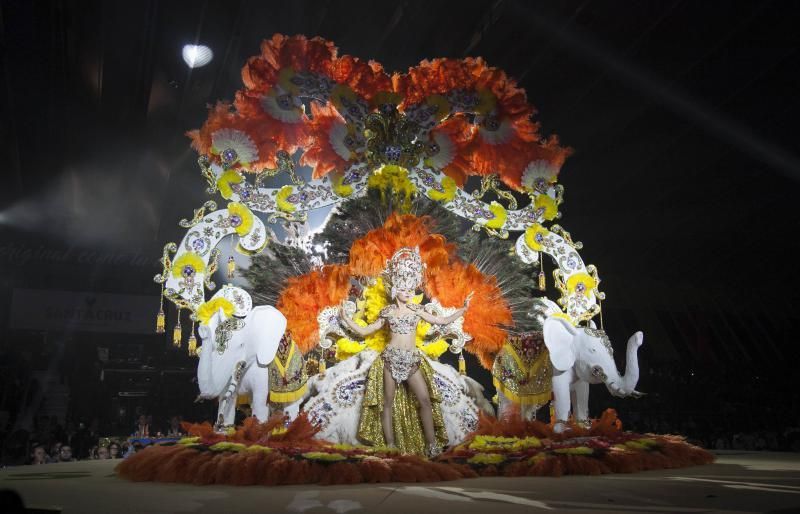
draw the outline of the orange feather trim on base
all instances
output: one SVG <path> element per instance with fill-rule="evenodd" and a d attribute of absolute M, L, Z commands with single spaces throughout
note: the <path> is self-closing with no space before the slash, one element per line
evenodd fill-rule
<path fill-rule="evenodd" d="M 544 422 L 522 420 L 518 414 L 499 420 L 481 415 L 477 433 L 433 460 L 365 446 L 336 445 L 313 438 L 317 431 L 303 413 L 282 433 L 273 430 L 283 425 L 283 417 L 275 416 L 263 424 L 251 417 L 230 436 L 208 433 L 209 424 L 185 426 L 197 439 L 148 447 L 127 458 L 115 468 L 119 477 L 134 481 L 175 482 L 199 485 L 280 485 L 317 484 L 321 485 L 396 482 L 435 482 L 482 476 L 534 476 L 593 475 L 685 467 L 712 463 L 715 457 L 705 450 L 689 444 L 680 436 L 632 433 L 623 431 L 614 411 L 610 409 L 587 430 L 572 426 L 570 431 L 558 435 Z"/>

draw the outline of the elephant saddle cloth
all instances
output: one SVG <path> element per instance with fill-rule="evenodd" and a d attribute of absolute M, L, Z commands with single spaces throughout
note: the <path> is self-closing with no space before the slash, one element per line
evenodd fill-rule
<path fill-rule="evenodd" d="M 269 402 L 274 403 L 290 403 L 296 401 L 306 393 L 307 385 L 307 375 L 303 355 L 288 333 L 283 335 L 278 347 L 275 358 L 269 365 Z"/>
<path fill-rule="evenodd" d="M 510 335 L 506 343 L 496 356 L 492 370 L 493 382 L 498 391 L 514 402 L 526 405 L 542 405 L 550 400 L 552 387 L 552 368 L 547 350 L 541 332 L 529 332 L 518 335 Z"/>

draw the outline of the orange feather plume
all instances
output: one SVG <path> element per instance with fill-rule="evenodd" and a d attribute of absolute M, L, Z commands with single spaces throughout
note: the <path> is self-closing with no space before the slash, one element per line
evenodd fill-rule
<path fill-rule="evenodd" d="M 331 131 L 338 125 L 344 125 L 345 121 L 331 105 L 322 106 L 313 101 L 311 105 L 312 119 L 305 125 L 309 136 L 309 141 L 304 152 L 300 158 L 300 165 L 313 167 L 313 178 L 320 178 L 335 170 L 342 171 L 349 166 L 349 161 L 336 152 L 331 142 Z"/>
<path fill-rule="evenodd" d="M 236 116 L 231 110 L 231 104 L 223 102 L 219 102 L 209 109 L 209 115 L 206 121 L 200 129 L 195 130 L 185 133 L 191 140 L 191 146 L 200 154 L 210 154 L 212 143 L 212 133 L 219 129 L 231 127 L 236 124 Z"/>
<path fill-rule="evenodd" d="M 316 37 L 309 39 L 302 35 L 288 36 L 276 33 L 272 38 L 263 41 L 261 45 L 261 55 L 250 58 L 242 69 L 242 78 L 246 88 L 254 92 L 265 93 L 277 82 L 280 70 L 290 68 L 296 71 L 308 71 L 329 76 L 338 51 L 332 42 Z"/>
<path fill-rule="evenodd" d="M 387 262 L 398 249 L 405 247 L 419 247 L 420 255 L 425 263 L 429 273 L 434 269 L 447 265 L 455 249 L 454 245 L 450 244 L 440 235 L 429 233 L 434 221 L 430 218 L 392 213 L 383 226 L 369 232 L 363 237 L 355 241 L 351 247 L 349 264 L 352 275 L 374 277 L 383 272 Z"/>
<path fill-rule="evenodd" d="M 491 370 L 495 353 L 501 349 L 506 339 L 504 327 L 513 324 L 511 312 L 501 293 L 494 277 L 485 275 L 474 265 L 461 262 L 455 256 L 455 246 L 439 234 L 431 233 L 434 222 L 431 218 L 392 213 L 382 227 L 372 230 L 352 244 L 349 265 L 330 266 L 290 280 L 279 298 L 277 307 L 287 317 L 288 329 L 302 351 L 306 353 L 315 346 L 318 329 L 316 314 L 325 307 L 338 304 L 346 297 L 349 287 L 349 276 L 377 276 L 384 271 L 388 259 L 401 247 L 419 247 L 420 255 L 426 265 L 426 293 L 446 307 L 460 307 L 471 291 L 474 295 L 464 319 L 464 328 L 474 339 L 465 349 L 478 356 L 483 366 Z"/>
<path fill-rule="evenodd" d="M 393 78 L 393 84 L 397 92 L 403 95 L 405 99 L 405 105 L 417 104 L 432 94 L 445 94 L 454 89 L 473 89 L 476 79 L 468 64 L 469 60 L 442 58 L 431 60 L 423 60 L 416 66 L 409 68 L 408 72 L 402 75 L 396 74 Z"/>
<path fill-rule="evenodd" d="M 506 331 L 501 327 L 513 325 L 511 311 L 504 299 L 494 276 L 486 276 L 474 265 L 456 261 L 447 266 L 439 268 L 433 273 L 428 273 L 425 286 L 428 296 L 435 298 L 445 307 L 461 307 L 470 292 L 474 293 L 468 309 L 465 314 L 463 328 L 474 338 L 464 349 L 477 355 L 485 368 L 491 369 L 495 353 L 501 349 L 506 339 Z"/>
<path fill-rule="evenodd" d="M 490 66 L 481 58 L 424 60 L 403 74 L 388 75 L 381 64 L 348 55 L 339 56 L 333 43 L 320 38 L 276 34 L 262 43 L 260 55 L 250 58 L 242 70 L 245 89 L 238 93 L 235 104 L 238 113 L 228 112 L 224 103 L 213 109 L 203 127 L 188 134 L 199 152 L 208 153 L 212 133 L 219 128 L 232 128 L 244 131 L 256 144 L 259 154 L 258 162 L 249 164 L 248 168 L 258 171 L 264 167 L 274 167 L 276 152 L 281 149 L 291 152 L 308 148 L 300 163 L 314 167 L 314 177 L 319 178 L 335 170 L 343 170 L 354 157 L 342 143 L 344 129 L 343 121 L 331 106 L 312 105 L 314 120 L 299 112 L 297 123 L 279 122 L 263 111 L 260 100 L 280 82 L 285 87 L 294 88 L 281 70 L 307 71 L 324 75 L 371 103 L 382 92 L 396 93 L 401 99 L 400 109 L 426 101 L 433 95 L 448 95 L 455 91 L 475 92 L 479 98 L 474 110 L 477 115 L 476 124 L 470 123 L 462 114 L 455 112 L 431 130 L 431 140 L 447 144 L 450 153 L 431 159 L 431 165 L 443 171 L 461 186 L 468 176 L 497 173 L 503 182 L 512 188 L 520 189 L 523 172 L 531 162 L 545 160 L 558 170 L 571 152 L 570 148 L 561 147 L 556 137 L 544 138 L 539 134 L 539 125 L 531 120 L 537 111 L 529 104 L 524 90 L 502 70 Z M 335 145 L 331 145 L 331 129 L 335 129 Z"/>
<path fill-rule="evenodd" d="M 185 133 L 192 141 L 191 145 L 200 154 L 208 155 L 212 162 L 219 163 L 221 157 L 212 153 L 212 135 L 220 129 L 232 129 L 244 132 L 256 144 L 258 152 L 257 161 L 248 163 L 248 169 L 258 169 L 266 165 L 274 165 L 274 155 L 278 148 L 275 143 L 263 145 L 258 144 L 261 127 L 259 120 L 244 116 L 233 110 L 231 104 L 223 102 L 219 102 L 210 109 L 208 118 L 200 129 Z"/>
<path fill-rule="evenodd" d="M 475 127 L 467 121 L 463 115 L 458 114 L 450 117 L 431 130 L 431 137 L 434 142 L 443 137 L 452 145 L 451 151 L 453 152 L 452 159 L 442 167 L 441 171 L 454 180 L 459 187 L 463 187 L 469 175 L 473 175 L 472 166 L 468 149 L 476 134 Z"/>
<path fill-rule="evenodd" d="M 255 95 L 240 91 L 238 91 L 234 103 L 238 114 L 242 119 L 247 120 L 247 131 L 258 147 L 262 166 L 274 167 L 276 152 L 280 150 L 286 150 L 290 155 L 299 149 L 307 147 L 311 140 L 311 127 L 306 123 L 307 119 L 302 113 L 301 120 L 295 123 L 287 123 L 274 118 L 264 111 L 261 104 L 262 95 Z"/>
<path fill-rule="evenodd" d="M 439 234 L 431 234 L 433 220 L 425 217 L 392 214 L 382 227 L 372 230 L 353 244 L 350 253 L 350 272 L 357 276 L 377 276 L 385 269 L 386 261 L 401 247 L 419 247 L 421 257 L 426 264 L 426 281 L 425 288 L 428 295 L 447 307 L 460 307 L 470 292 L 475 292 L 465 316 L 464 328 L 475 339 L 465 348 L 479 357 L 483 366 L 490 370 L 496 352 L 500 350 L 505 342 L 506 334 L 502 327 L 513 324 L 510 308 L 504 300 L 494 277 L 485 275 L 474 265 L 461 262 L 454 255 L 455 247 Z"/>
<path fill-rule="evenodd" d="M 350 287 L 349 277 L 350 273 L 346 265 L 330 265 L 300 276 L 290 278 L 278 299 L 276 307 L 287 318 L 287 330 L 304 354 L 314 348 L 318 342 L 318 329 L 317 314 L 326 307 L 338 305 L 346 297 Z"/>
<path fill-rule="evenodd" d="M 349 55 L 343 55 L 335 60 L 332 67 L 332 77 L 334 81 L 348 86 L 356 93 L 368 101 L 379 92 L 392 91 L 392 82 L 389 76 L 384 70 L 382 65 L 375 61 L 365 61 Z"/>

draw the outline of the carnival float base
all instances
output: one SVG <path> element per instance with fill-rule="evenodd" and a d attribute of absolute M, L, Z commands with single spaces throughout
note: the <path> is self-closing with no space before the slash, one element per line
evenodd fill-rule
<path fill-rule="evenodd" d="M 149 447 L 125 460 L 117 468 L 118 476 L 134 481 L 173 482 L 200 485 L 283 485 L 316 484 L 321 485 L 402 482 L 437 482 L 479 477 L 496 477 L 594 475 L 676 468 L 713 463 L 713 454 L 688 443 L 681 436 L 645 434 L 624 431 L 614 411 L 609 409 L 587 429 L 573 425 L 567 433 L 557 434 L 544 422 L 482 417 L 477 431 L 471 438 L 434 459 L 401 454 L 389 448 L 375 448 L 334 444 L 314 439 L 315 427 L 302 415 L 283 431 L 281 419 L 276 417 L 263 424 L 252 418 L 226 435 L 215 433 L 210 424 L 186 425 L 189 436 L 176 443 Z"/>

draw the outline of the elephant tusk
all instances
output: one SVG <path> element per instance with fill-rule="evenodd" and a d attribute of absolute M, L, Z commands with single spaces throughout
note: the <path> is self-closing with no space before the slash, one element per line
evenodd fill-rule
<path fill-rule="evenodd" d="M 635 390 L 634 390 L 628 395 L 634 398 L 640 398 L 647 395 L 647 393 L 645 393 Z"/>

